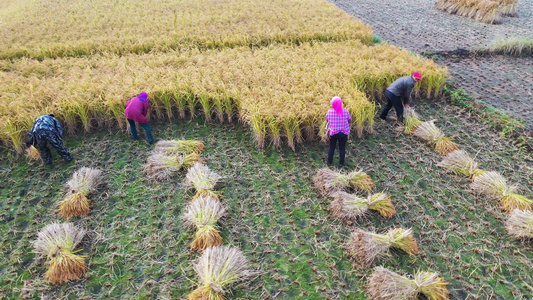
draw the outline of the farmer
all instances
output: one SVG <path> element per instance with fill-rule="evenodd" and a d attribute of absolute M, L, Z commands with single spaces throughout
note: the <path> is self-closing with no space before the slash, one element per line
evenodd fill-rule
<path fill-rule="evenodd" d="M 339 146 L 340 158 L 339 162 L 342 167 L 345 163 L 345 149 L 349 133 L 350 133 L 350 127 L 351 117 L 349 112 L 347 109 L 343 109 L 341 97 L 336 96 L 331 99 L 332 108 L 327 112 L 326 117 L 329 129 L 330 141 L 329 147 L 327 164 L 331 165 L 333 161 L 333 157 L 336 146 L 338 140 Z"/>
<path fill-rule="evenodd" d="M 29 135 L 29 140 L 25 143 L 28 148 L 34 145 L 39 151 L 43 160 L 47 164 L 52 164 L 52 158 L 50 150 L 47 145 L 50 144 L 63 159 L 68 162 L 72 161 L 72 157 L 68 150 L 64 146 L 62 142 L 63 130 L 58 119 L 55 118 L 53 114 L 39 116 L 34 123 Z"/>
<path fill-rule="evenodd" d="M 139 123 L 144 129 L 146 134 L 148 143 L 152 144 L 155 142 L 152 136 L 151 129 L 146 117 L 149 108 L 149 104 L 147 100 L 148 96 L 146 92 L 142 92 L 136 97 L 134 97 L 126 103 L 125 108 L 125 115 L 129 123 L 131 133 L 133 140 L 138 140 L 137 130 L 136 129 L 135 122 Z"/>
<path fill-rule="evenodd" d="M 396 111 L 398 121 L 403 122 L 403 114 L 404 106 L 409 108 L 409 103 L 411 95 L 412 90 L 414 87 L 415 83 L 421 79 L 421 74 L 418 72 L 413 72 L 412 76 L 408 76 L 402 77 L 393 82 L 386 90 L 385 94 L 387 99 L 387 104 L 380 115 L 380 118 L 385 121 L 388 113 L 393 106 Z"/>

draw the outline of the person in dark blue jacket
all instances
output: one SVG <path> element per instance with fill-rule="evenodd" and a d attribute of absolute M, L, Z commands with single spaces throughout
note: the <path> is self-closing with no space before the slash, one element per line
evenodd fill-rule
<path fill-rule="evenodd" d="M 381 120 L 386 120 L 388 113 L 393 106 L 396 111 L 398 121 L 403 122 L 403 116 L 404 106 L 409 108 L 409 102 L 411 97 L 411 93 L 415 85 L 415 83 L 421 79 L 421 74 L 418 72 L 413 72 L 412 76 L 408 76 L 402 77 L 393 82 L 387 89 L 385 95 L 387 100 L 387 104 L 384 108 L 380 115 Z"/>
<path fill-rule="evenodd" d="M 62 141 L 63 135 L 63 130 L 58 119 L 55 118 L 53 114 L 39 116 L 34 123 L 32 128 L 29 134 L 29 138 L 26 144 L 27 147 L 34 146 L 38 149 L 44 162 L 47 164 L 52 164 L 52 156 L 48 145 L 52 146 L 56 151 L 65 161 L 69 162 L 73 159 L 70 153 L 64 146 Z"/>

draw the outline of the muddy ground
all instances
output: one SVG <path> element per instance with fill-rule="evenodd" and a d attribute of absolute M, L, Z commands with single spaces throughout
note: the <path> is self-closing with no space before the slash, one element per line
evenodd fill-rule
<path fill-rule="evenodd" d="M 490 25 L 478 22 L 471 19 L 445 13 L 434 8 L 436 1 L 402 0 L 383 0 L 379 1 L 365 0 L 329 0 L 358 19 L 373 26 L 377 35 L 395 45 L 419 53 L 426 51 L 452 51 L 460 48 L 470 50 L 482 49 L 488 47 L 495 41 L 512 37 L 533 37 L 533 2 L 521 0 L 517 6 L 519 17 L 504 17 L 502 24 Z M 458 88 L 464 88 L 471 96 L 505 112 L 509 116 L 525 121 L 529 129 L 533 128 L 533 104 L 531 100 L 533 93 L 533 64 L 530 58 L 519 59 L 510 57 L 497 56 L 493 57 L 451 57 L 436 61 L 440 64 L 445 65 L 450 69 L 450 76 Z"/>

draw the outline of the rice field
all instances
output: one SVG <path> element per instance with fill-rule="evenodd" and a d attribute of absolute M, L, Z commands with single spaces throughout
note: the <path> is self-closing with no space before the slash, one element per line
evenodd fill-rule
<path fill-rule="evenodd" d="M 324 167 L 327 146 L 321 143 L 307 143 L 295 153 L 286 146 L 279 150 L 270 145 L 259 151 L 250 131 L 236 124 L 210 124 L 201 117 L 174 122 L 153 122 L 154 135 L 164 139 L 199 139 L 206 145 L 202 156 L 208 167 L 223 177 L 217 188 L 227 212 L 219 221 L 224 246 L 240 248 L 251 269 L 261 272 L 231 289 L 228 299 L 368 299 L 367 287 L 373 268 L 360 268 L 344 247 L 356 229 L 382 234 L 394 228 L 411 229 L 420 249 L 418 254 L 411 256 L 403 251 L 391 249 L 391 256 L 379 258 L 374 264 L 406 277 L 421 271 L 436 273 L 447 282 L 451 299 L 529 299 L 533 293 L 531 272 L 533 255 L 531 240 L 514 238 L 506 230 L 508 214 L 501 210 L 499 202 L 474 193 L 469 189 L 471 177 L 454 173 L 437 165 L 443 158 L 428 145 L 390 124 L 376 123 L 374 134 L 364 139 L 355 139 L 348 145 L 345 172 L 363 170 L 373 179 L 376 191 L 385 191 L 396 208 L 396 214 L 389 219 L 372 210 L 357 220 L 338 220 L 331 215 L 331 199 L 320 195 L 311 181 L 317 170 Z M 4 257 L 0 262 L 0 293 L 4 298 L 101 299 L 117 298 L 182 299 L 201 285 L 193 267 L 202 254 L 188 248 L 196 235 L 181 218 L 197 190 L 184 188 L 186 173 L 177 173 L 170 182 L 155 184 L 141 170 L 153 147 L 132 141 L 126 134 L 105 130 L 66 137 L 66 144 L 76 161 L 65 165 L 56 155 L 54 165 L 46 167 L 36 162 L 16 159 L 3 152 L 0 156 L 0 176 L 5 179 L 0 185 L 0 241 Z M 48 267 L 33 251 L 31 243 L 42 228 L 61 219 L 55 212 L 58 202 L 64 198 L 64 185 L 81 166 L 102 169 L 103 184 L 91 197 L 93 209 L 87 217 L 74 217 L 69 220 L 88 232 L 77 248 L 85 258 L 86 271 L 80 280 L 56 286 L 49 284 L 44 277 Z M 516 148 L 460 109 L 449 105 L 417 101 L 414 105 L 422 120 L 437 119 L 436 125 L 476 159 L 479 169 L 497 171 L 519 187 L 518 193 L 532 197 L 532 156 Z"/>

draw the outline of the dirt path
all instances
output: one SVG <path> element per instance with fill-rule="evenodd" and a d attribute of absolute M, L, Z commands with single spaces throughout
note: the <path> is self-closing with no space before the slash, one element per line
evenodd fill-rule
<path fill-rule="evenodd" d="M 520 0 L 517 6 L 519 18 L 504 17 L 502 25 L 489 25 L 466 18 L 448 14 L 434 8 L 435 0 L 383 0 L 379 1 L 367 0 L 329 0 L 335 5 L 374 27 L 377 35 L 393 44 L 419 53 L 426 50 L 447 51 L 462 48 L 472 50 L 485 47 L 497 40 L 516 36 L 533 37 L 533 3 L 525 0 Z M 438 62 L 449 67 L 451 77 L 459 88 L 463 88 L 472 96 L 506 112 L 510 116 L 524 119 L 530 129 L 533 128 L 533 74 L 533 65 L 531 58 L 520 59 L 497 56 L 498 57 L 457 58 L 445 59 Z"/>

